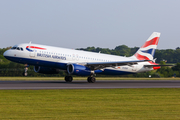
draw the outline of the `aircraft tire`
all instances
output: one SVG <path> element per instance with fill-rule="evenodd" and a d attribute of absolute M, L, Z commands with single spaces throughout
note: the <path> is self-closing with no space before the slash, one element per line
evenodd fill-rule
<path fill-rule="evenodd" d="M 96 82 L 96 78 L 94 77 L 88 77 L 87 81 L 90 83 L 95 83 Z"/>
<path fill-rule="evenodd" d="M 90 81 L 91 77 L 88 77 L 87 80 L 90 84 L 91 83 L 91 79 Z"/>
<path fill-rule="evenodd" d="M 65 81 L 68 82 L 72 82 L 73 78 L 72 76 L 65 76 Z"/>

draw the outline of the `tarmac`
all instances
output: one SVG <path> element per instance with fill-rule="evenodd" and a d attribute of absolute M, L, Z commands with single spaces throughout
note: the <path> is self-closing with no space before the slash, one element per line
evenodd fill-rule
<path fill-rule="evenodd" d="M 70 83 L 66 83 L 65 81 L 46 81 L 25 81 L 21 80 L 23 81 L 0 81 L 0 89 L 3 90 L 24 90 L 28 89 L 32 90 L 47 89 L 106 89 L 125 88 L 180 88 L 180 81 L 178 80 L 101 80 L 97 81 L 94 83 L 89 83 L 85 80 L 76 80 Z"/>

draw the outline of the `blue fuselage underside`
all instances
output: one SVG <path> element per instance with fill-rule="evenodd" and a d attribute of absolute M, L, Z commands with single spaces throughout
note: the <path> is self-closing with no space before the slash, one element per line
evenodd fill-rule
<path fill-rule="evenodd" d="M 55 68 L 63 70 L 67 70 L 67 64 L 65 63 L 54 62 L 42 60 L 33 59 L 31 58 L 32 59 L 27 58 L 13 57 L 6 56 L 5 58 L 11 61 L 23 64 L 26 64 L 36 66 L 41 66 L 46 67 Z M 98 74 L 113 75 L 121 75 L 130 74 L 134 74 L 131 72 L 122 71 L 118 70 L 108 69 L 104 69 L 104 71 Z"/>

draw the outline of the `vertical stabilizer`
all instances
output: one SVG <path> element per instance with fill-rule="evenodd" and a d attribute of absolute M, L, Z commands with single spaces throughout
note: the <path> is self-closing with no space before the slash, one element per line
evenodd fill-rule
<path fill-rule="evenodd" d="M 139 60 L 153 60 L 154 54 L 157 47 L 160 36 L 160 33 L 156 32 L 153 32 L 152 34 L 147 40 L 141 48 L 135 53 L 133 57 L 137 58 Z"/>

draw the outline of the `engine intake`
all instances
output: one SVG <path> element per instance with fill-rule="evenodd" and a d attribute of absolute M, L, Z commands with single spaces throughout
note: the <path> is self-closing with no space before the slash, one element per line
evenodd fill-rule
<path fill-rule="evenodd" d="M 91 69 L 85 66 L 74 64 L 70 64 L 67 66 L 67 70 L 68 74 L 72 74 L 82 76 L 89 76 L 91 73 Z"/>

